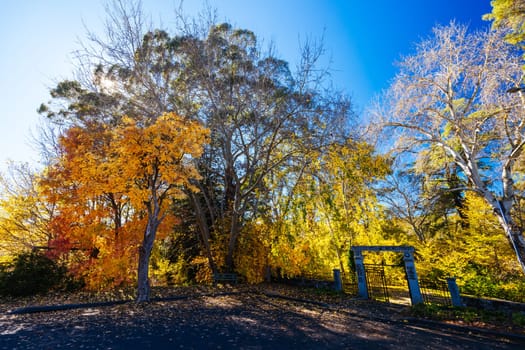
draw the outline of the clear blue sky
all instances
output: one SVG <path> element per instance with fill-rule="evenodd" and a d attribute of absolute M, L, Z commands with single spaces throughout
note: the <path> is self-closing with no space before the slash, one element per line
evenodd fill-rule
<path fill-rule="evenodd" d="M 432 28 L 437 24 L 447 24 L 453 19 L 476 28 L 489 25 L 480 19 L 482 15 L 491 11 L 490 0 L 272 0 L 208 0 L 209 4 L 218 10 L 219 20 L 227 20 L 235 26 L 253 30 L 264 43 L 273 42 L 279 54 L 293 65 L 298 55 L 299 41 L 308 37 L 320 37 L 324 34 L 327 57 L 331 58 L 334 83 L 353 97 L 360 112 L 372 96 L 387 87 L 395 72 L 394 62 L 402 55 L 410 53 L 415 43 L 429 36 Z M 36 111 L 40 104 L 49 100 L 48 89 L 63 79 L 72 77 L 74 61 L 70 53 L 79 48 L 78 40 L 85 37 L 85 26 L 98 31 L 104 19 L 104 0 L 0 0 L 0 171 L 5 170 L 7 160 L 36 163 L 39 156 L 30 144 L 30 136 L 40 119 Z M 165 27 L 170 27 L 175 0 L 143 0 L 144 7 L 155 23 L 161 21 Z M 184 4 L 188 14 L 195 14 L 202 6 L 202 0 L 186 0 Z"/>

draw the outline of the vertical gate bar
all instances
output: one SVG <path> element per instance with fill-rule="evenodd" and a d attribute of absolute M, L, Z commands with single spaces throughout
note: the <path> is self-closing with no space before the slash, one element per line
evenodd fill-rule
<path fill-rule="evenodd" d="M 386 302 L 389 302 L 389 296 L 387 283 L 385 274 L 384 265 L 384 263 L 381 267 L 381 275 L 382 279 L 383 291 L 384 297 Z"/>

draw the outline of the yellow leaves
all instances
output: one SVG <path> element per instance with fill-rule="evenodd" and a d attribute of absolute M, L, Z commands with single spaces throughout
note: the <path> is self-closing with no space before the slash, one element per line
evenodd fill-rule
<path fill-rule="evenodd" d="M 123 127 L 116 130 L 113 145 L 119 155 L 118 159 L 112 166 L 121 173 L 121 181 L 125 182 L 133 203 L 138 204 L 150 197 L 151 185 L 162 190 L 173 186 L 172 194 L 181 195 L 176 189 L 189 183 L 189 179 L 199 177 L 198 173 L 190 163 L 190 159 L 201 156 L 204 142 L 207 142 L 209 132 L 197 123 L 186 120 L 172 113 L 161 115 L 151 126 L 139 127 L 133 120 L 127 120 Z"/>
<path fill-rule="evenodd" d="M 505 39 L 510 43 L 514 45 L 519 45 L 523 46 L 525 39 L 524 15 L 522 2 L 511 0 L 491 0 L 492 12 L 483 16 L 483 20 L 489 20 L 493 21 L 493 28 L 498 28 L 502 27 L 512 29 L 506 36 Z"/>
<path fill-rule="evenodd" d="M 331 145 L 326 152 L 318 152 L 311 154 L 312 158 L 308 169 L 294 188 L 293 197 L 289 198 L 288 192 L 283 195 L 287 211 L 275 227 L 271 226 L 267 230 L 271 232 L 271 265 L 285 274 L 291 275 L 323 273 L 329 275 L 334 267 L 348 269 L 348 252 L 351 244 L 386 244 L 381 226 L 382 218 L 375 194 L 370 184 L 386 175 L 390 171 L 388 158 L 375 155 L 373 147 L 363 142 L 349 141 L 345 143 Z"/>
<path fill-rule="evenodd" d="M 462 212 L 462 217 L 456 214 L 449 217 L 450 225 L 425 242 L 411 242 L 416 248 L 417 267 L 420 275 L 426 277 L 445 277 L 452 276 L 457 277 L 460 286 L 483 276 L 490 276 L 495 280 L 506 281 L 512 274 L 520 276 L 521 272 L 510 246 L 500 231 L 501 229 L 492 211 L 483 198 L 473 192 L 466 192 Z"/>
<path fill-rule="evenodd" d="M 264 281 L 267 265 L 269 262 L 270 254 L 269 229 L 260 221 L 256 221 L 245 226 L 242 233 L 239 238 L 238 245 L 238 251 L 243 253 L 236 254 L 235 259 L 236 265 L 235 263 L 236 269 L 241 275 L 245 276 L 247 283 L 259 283 Z"/>
<path fill-rule="evenodd" d="M 153 285 L 165 285 L 171 282 L 170 277 L 176 275 L 178 271 L 177 266 L 171 263 L 168 259 L 162 258 L 158 258 L 155 262 L 153 267 L 151 277 Z"/>
<path fill-rule="evenodd" d="M 46 246 L 49 240 L 49 230 L 48 226 L 50 218 L 49 208 L 41 201 L 39 189 L 36 182 L 36 178 L 26 166 L 15 167 L 10 168 L 11 177 L 0 175 L 0 256 L 5 253 L 14 254 L 30 250 L 36 246 Z"/>

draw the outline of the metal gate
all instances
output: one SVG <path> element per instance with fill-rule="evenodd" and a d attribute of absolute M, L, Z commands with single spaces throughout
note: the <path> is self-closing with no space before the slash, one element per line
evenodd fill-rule
<path fill-rule="evenodd" d="M 443 281 L 434 281 L 420 280 L 419 283 L 421 289 L 421 293 L 425 304 L 435 304 L 445 306 L 452 306 L 452 301 L 451 296 L 447 282 Z"/>
<path fill-rule="evenodd" d="M 365 265 L 366 275 L 366 281 L 368 293 L 368 298 L 377 300 L 385 302 L 389 302 L 389 295 L 388 291 L 386 278 L 385 273 L 384 266 L 380 265 Z"/>

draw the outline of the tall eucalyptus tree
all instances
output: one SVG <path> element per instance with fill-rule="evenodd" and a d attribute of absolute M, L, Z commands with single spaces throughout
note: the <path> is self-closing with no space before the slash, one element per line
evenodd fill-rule
<path fill-rule="evenodd" d="M 318 69 L 317 64 L 323 52 L 321 47 L 311 44 L 304 45 L 295 73 L 290 68 L 288 63 L 261 48 L 254 33 L 248 30 L 234 28 L 228 24 L 216 24 L 212 17 L 197 24 L 179 14 L 179 31 L 173 35 L 164 30 L 146 30 L 139 4 L 127 5 L 118 0 L 110 10 L 107 39 L 91 38 L 93 43 L 79 56 L 83 58 L 82 72 L 93 72 L 82 80 L 61 82 L 52 92 L 53 104 L 42 106 L 41 111 L 57 121 L 79 124 L 89 121 L 111 125 L 118 124 L 123 115 L 135 118 L 145 126 L 151 124 L 157 116 L 169 111 L 199 121 L 210 130 L 210 141 L 197 165 L 202 178 L 193 184 L 200 189 L 199 193 L 188 192 L 203 249 L 213 271 L 222 268 L 233 271 L 235 247 L 245 222 L 257 214 L 259 204 L 262 199 L 263 181 L 274 169 L 305 161 L 305 154 L 314 149 L 318 150 L 333 142 L 348 137 L 348 123 L 352 115 L 350 101 L 342 95 L 326 89 L 327 71 Z M 225 242 L 225 255 L 222 263 L 216 263 L 212 247 L 213 240 Z"/>

